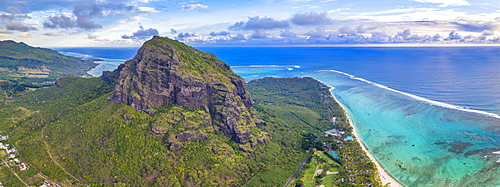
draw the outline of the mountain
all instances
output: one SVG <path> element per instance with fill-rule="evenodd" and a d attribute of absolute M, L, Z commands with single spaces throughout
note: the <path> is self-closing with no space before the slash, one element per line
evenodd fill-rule
<path fill-rule="evenodd" d="M 126 62 L 117 71 L 104 73 L 102 78 L 63 77 L 58 79 L 54 86 L 25 93 L 0 104 L 0 126 L 0 133 L 6 133 L 19 150 L 20 160 L 27 163 L 31 167 L 29 173 L 19 173 L 27 176 L 25 183 L 35 184 L 41 180 L 40 176 L 49 176 L 49 181 L 54 181 L 63 186 L 196 186 L 240 186 L 268 163 L 266 152 L 271 136 L 263 130 L 266 124 L 260 120 L 252 104 L 243 79 L 232 72 L 228 65 L 216 59 L 213 54 L 204 53 L 176 41 L 165 38 L 156 37 L 144 44 L 134 58 Z M 0 174 L 0 181 L 4 180 Z"/>
<path fill-rule="evenodd" d="M 327 87 L 311 78 L 275 79 L 263 79 L 250 82 L 248 91 L 243 79 L 231 71 L 228 65 L 220 61 L 212 54 L 204 53 L 177 41 L 159 37 L 155 37 L 143 45 L 134 58 L 126 62 L 113 72 L 105 72 L 101 78 L 61 77 L 52 86 L 18 94 L 0 101 L 0 134 L 10 137 L 2 142 L 18 149 L 15 156 L 29 167 L 28 171 L 21 171 L 14 162 L 6 162 L 10 168 L 5 165 L 0 166 L 0 181 L 12 186 L 38 185 L 45 181 L 55 182 L 62 186 L 281 186 L 291 177 L 311 147 L 304 146 L 305 135 L 320 133 L 332 127 L 331 117 L 336 116 L 346 122 L 339 105 L 334 103 L 331 97 L 324 97 L 329 93 Z M 7 159 L 9 155 L 0 154 L 0 158 Z M 256 96 L 253 102 L 250 95 Z"/>
<path fill-rule="evenodd" d="M 158 108 L 166 104 L 174 104 L 190 110 L 202 108 L 206 115 L 200 117 L 200 126 L 213 126 L 216 131 L 220 132 L 241 144 L 250 143 L 252 147 L 264 142 L 268 135 L 259 131 L 256 127 L 257 124 L 264 124 L 256 117 L 256 113 L 252 106 L 252 102 L 250 96 L 246 90 L 245 81 L 239 76 L 232 72 L 227 64 L 217 59 L 214 54 L 204 53 L 174 40 L 157 36 L 143 44 L 133 59 L 126 62 L 120 68 L 118 83 L 114 92 L 110 99 L 115 103 L 125 103 L 140 111 L 151 113 L 152 109 Z M 171 140 L 185 141 L 202 139 L 207 137 L 200 132 L 190 130 L 179 134 L 171 134 Z M 163 127 L 153 125 L 154 133 L 168 133 L 160 129 Z M 174 143 L 172 148 L 181 146 Z"/>
<path fill-rule="evenodd" d="M 64 76 L 82 76 L 87 75 L 86 72 L 97 65 L 91 60 L 80 59 L 63 55 L 51 49 L 31 47 L 26 44 L 21 42 L 19 43 L 13 41 L 8 40 L 4 41 L 0 41 L 0 79 L 16 83 L 37 86 L 45 86 L 52 85 L 57 78 Z"/>

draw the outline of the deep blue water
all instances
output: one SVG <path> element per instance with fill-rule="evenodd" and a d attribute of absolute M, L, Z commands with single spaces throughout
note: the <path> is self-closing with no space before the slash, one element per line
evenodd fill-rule
<path fill-rule="evenodd" d="M 219 58 L 233 66 L 268 65 L 288 66 L 299 65 L 300 68 L 286 74 L 295 75 L 297 71 L 306 72 L 321 70 L 335 70 L 347 73 L 408 93 L 434 100 L 464 107 L 500 114 L 500 47 L 414 47 L 394 48 L 356 47 L 344 48 L 346 47 L 296 48 L 200 48 L 204 51 L 215 53 Z M 270 75 L 274 72 L 279 76 L 286 73 L 280 71 L 264 72 Z M 240 73 L 248 80 L 254 78 L 247 76 L 246 70 Z M 254 75 L 250 71 L 249 75 Z"/>
<path fill-rule="evenodd" d="M 255 47 L 202 47 L 202 51 L 215 53 L 220 59 L 231 65 L 232 69 L 248 81 L 268 76 L 279 77 L 311 76 L 333 87 L 332 93 L 346 109 L 367 148 L 396 179 L 409 186 L 500 186 L 500 113 L 500 47 L 405 47 L 401 48 L 389 47 Z M 100 69 L 112 69 L 122 62 L 133 57 L 137 49 L 92 49 L 58 49 L 62 51 L 90 55 L 95 58 L 122 59 L 121 61 L 111 61 Z"/>

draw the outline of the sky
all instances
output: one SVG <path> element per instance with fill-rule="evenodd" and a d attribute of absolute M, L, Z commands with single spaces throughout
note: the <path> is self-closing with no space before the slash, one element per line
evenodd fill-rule
<path fill-rule="evenodd" d="M 155 35 L 164 36 L 195 45 L 297 45 L 312 44 L 316 45 L 375 44 L 500 44 L 500 1 L 494 0 L 346 0 L 159 0 L 0 0 L 0 40 L 12 40 L 39 47 L 129 47 L 138 46 Z"/>

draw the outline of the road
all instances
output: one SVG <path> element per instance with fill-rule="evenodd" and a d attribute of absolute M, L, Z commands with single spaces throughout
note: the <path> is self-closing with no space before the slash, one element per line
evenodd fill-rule
<path fill-rule="evenodd" d="M 309 151 L 309 152 L 306 156 L 304 160 L 294 174 L 287 182 L 284 186 L 284 187 L 288 187 L 293 180 L 294 180 L 296 176 L 300 171 L 306 163 L 309 158 L 311 155 L 313 151 L 312 152 L 312 147 Z M 324 133 L 320 133 L 316 139 L 315 142 L 319 141 L 321 135 L 325 133 L 323 132 Z"/>

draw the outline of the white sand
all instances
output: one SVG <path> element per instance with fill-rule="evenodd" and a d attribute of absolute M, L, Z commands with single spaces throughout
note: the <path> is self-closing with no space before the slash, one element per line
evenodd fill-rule
<path fill-rule="evenodd" d="M 389 183 L 388 187 L 389 186 L 392 187 L 403 187 L 404 185 L 397 181 L 393 176 L 388 173 L 385 169 L 378 161 L 367 149 L 363 142 L 361 140 L 357 130 L 353 124 L 353 123 L 348 114 L 347 115 L 346 107 L 341 103 L 334 97 L 333 97 L 337 103 L 339 103 L 342 108 L 343 108 L 351 126 L 352 126 L 354 135 L 356 140 L 360 145 L 362 149 L 377 167 L 378 173 L 383 184 L 382 185 Z M 331 92 L 331 89 L 335 89 L 333 87 L 329 86 Z"/>
<path fill-rule="evenodd" d="M 383 184 L 384 185 L 388 183 L 390 183 L 389 186 L 392 187 L 403 187 L 403 185 L 396 180 L 393 176 L 388 173 L 385 169 L 378 161 L 367 149 L 363 142 L 360 140 L 358 132 L 355 127 L 354 127 L 352 122 L 348 116 L 350 125 L 353 127 L 353 133 L 355 137 L 355 138 L 369 158 L 374 162 L 376 166 L 381 180 Z"/>

